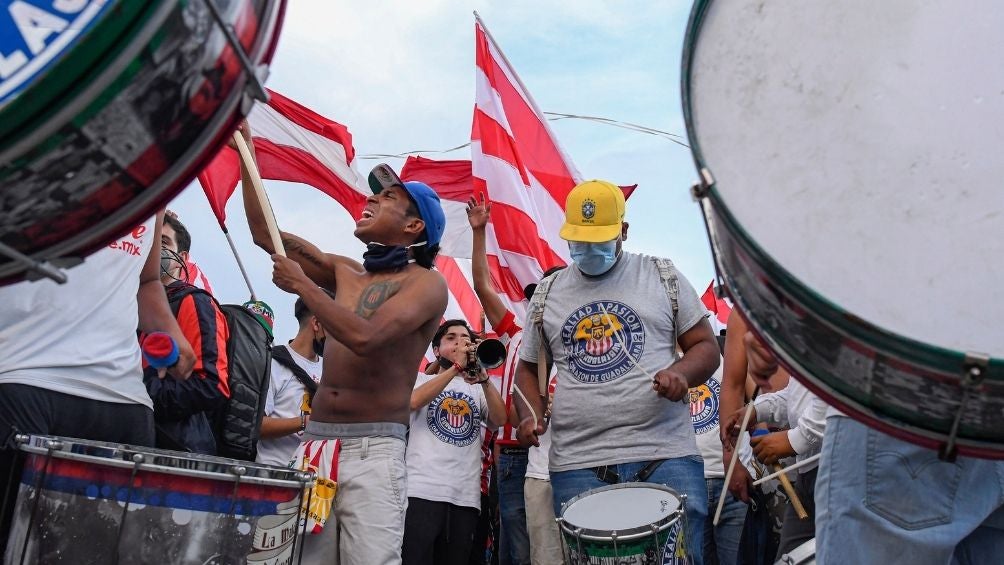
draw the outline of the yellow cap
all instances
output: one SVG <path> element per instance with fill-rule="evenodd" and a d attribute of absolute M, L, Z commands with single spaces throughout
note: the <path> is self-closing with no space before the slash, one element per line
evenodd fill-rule
<path fill-rule="evenodd" d="M 609 182 L 598 180 L 589 180 L 578 185 L 567 195 L 565 211 L 566 219 L 559 233 L 561 238 L 569 241 L 595 243 L 606 242 L 617 238 L 620 233 L 625 211 L 625 201 L 623 193 L 620 188 Z"/>

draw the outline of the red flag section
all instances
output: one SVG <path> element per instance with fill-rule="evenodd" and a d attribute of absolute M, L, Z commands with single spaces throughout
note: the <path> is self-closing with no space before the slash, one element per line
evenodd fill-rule
<path fill-rule="evenodd" d="M 732 309 L 724 298 L 719 298 L 714 291 L 714 281 L 711 282 L 701 298 L 702 302 L 710 312 L 714 313 L 717 320 L 723 325 L 727 324 L 728 319 Z"/>

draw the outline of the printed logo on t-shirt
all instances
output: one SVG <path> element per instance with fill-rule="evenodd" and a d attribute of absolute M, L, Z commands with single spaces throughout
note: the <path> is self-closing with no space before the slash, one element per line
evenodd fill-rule
<path fill-rule="evenodd" d="M 709 379 L 705 384 L 689 389 L 690 408 L 693 426 L 697 434 L 703 434 L 713 430 L 718 426 L 719 410 L 720 384 L 716 379 Z"/>
<path fill-rule="evenodd" d="M 431 402 L 427 411 L 427 423 L 431 432 L 441 441 L 455 446 L 462 447 L 469 445 L 481 437 L 479 424 L 481 419 L 480 407 L 474 398 L 460 391 L 444 390 Z"/>
<path fill-rule="evenodd" d="M 574 378 L 583 383 L 602 383 L 614 380 L 629 372 L 644 351 L 645 337 L 644 327 L 638 314 L 626 304 L 614 301 L 598 301 L 580 307 L 568 317 L 562 326 L 561 333 L 570 372 Z"/>

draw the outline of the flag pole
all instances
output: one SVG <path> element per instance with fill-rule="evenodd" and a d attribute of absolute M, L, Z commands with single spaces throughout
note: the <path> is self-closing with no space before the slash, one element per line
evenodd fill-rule
<path fill-rule="evenodd" d="M 252 301 L 257 301 L 258 299 L 252 285 L 248 274 L 232 238 L 228 230 L 225 225 L 221 223 L 221 227 L 231 249 L 250 294 Z"/>
<path fill-rule="evenodd" d="M 240 131 L 234 131 L 233 138 L 241 160 L 249 173 L 255 193 L 265 218 L 267 230 L 272 241 L 274 252 L 285 257 L 285 251 L 276 222 L 274 214 L 264 189 L 259 171 L 251 155 L 248 147 Z"/>

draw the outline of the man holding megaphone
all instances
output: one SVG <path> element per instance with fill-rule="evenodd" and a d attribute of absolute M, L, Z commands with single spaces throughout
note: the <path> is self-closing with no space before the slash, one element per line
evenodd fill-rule
<path fill-rule="evenodd" d="M 501 365 L 506 355 L 505 346 L 498 340 L 480 340 L 464 320 L 445 321 L 433 336 L 432 349 L 437 358 L 438 374 L 419 374 L 411 399 L 410 435 L 406 455 L 408 478 L 408 499 L 402 555 L 404 564 L 467 564 L 481 506 L 480 478 L 482 425 L 493 431 L 505 422 L 506 407 L 497 389 L 491 383 L 485 369 Z"/>

